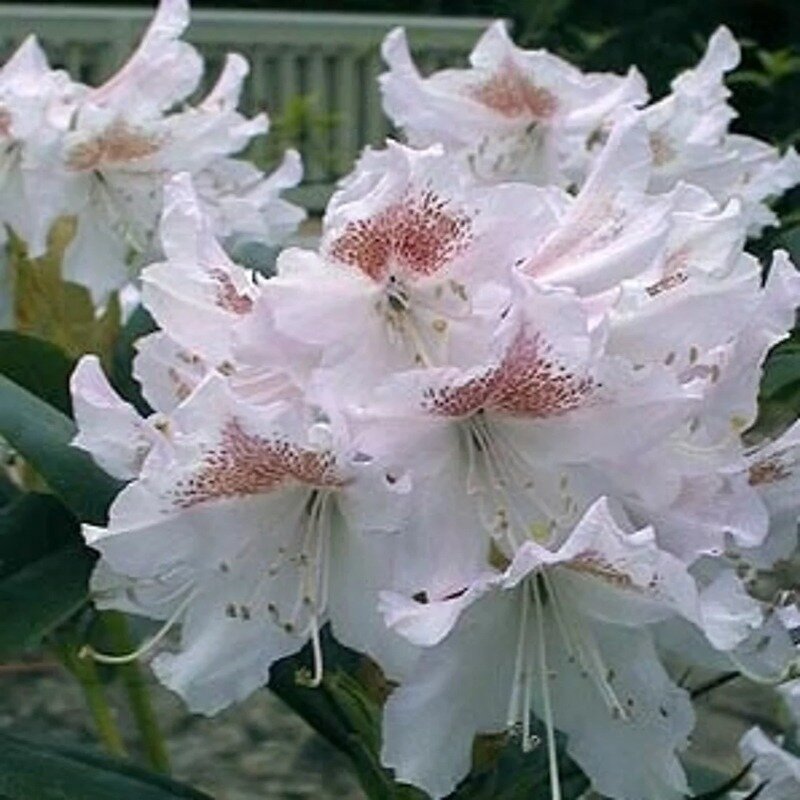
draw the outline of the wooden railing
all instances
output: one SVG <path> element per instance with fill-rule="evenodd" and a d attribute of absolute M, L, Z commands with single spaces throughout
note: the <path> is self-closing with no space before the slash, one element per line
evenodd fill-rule
<path fill-rule="evenodd" d="M 238 51 L 248 58 L 252 69 L 242 106 L 248 112 L 265 109 L 278 124 L 271 137 L 260 140 L 249 155 L 266 166 L 276 155 L 276 149 L 293 140 L 303 153 L 307 178 L 295 198 L 313 210 L 321 207 L 337 177 L 347 171 L 363 145 L 379 143 L 390 130 L 382 112 L 376 77 L 383 70 L 378 50 L 380 41 L 393 26 L 404 25 L 423 71 L 461 62 L 482 30 L 490 23 L 487 19 L 329 13 L 269 12 L 195 9 L 187 37 L 207 58 L 209 78 L 214 76 L 227 52 Z M 100 82 L 126 60 L 151 15 L 150 8 L 113 8 L 28 3 L 16 5 L 0 5 L 0 62 L 30 32 L 36 33 L 54 65 L 66 67 L 74 77 L 91 84 Z"/>

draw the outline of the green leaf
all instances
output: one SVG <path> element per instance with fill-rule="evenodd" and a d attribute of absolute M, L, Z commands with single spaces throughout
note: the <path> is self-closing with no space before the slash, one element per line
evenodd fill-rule
<path fill-rule="evenodd" d="M 33 493 L 19 496 L 0 511 L 0 651 L 0 657 L 11 655 L 36 645 L 49 633 L 79 610 L 88 598 L 88 579 L 96 556 L 82 543 L 77 521 L 54 496 Z"/>
<path fill-rule="evenodd" d="M 36 743 L 0 733 L 0 795 L 11 800 L 212 800 L 209 796 L 185 785 L 149 772 L 125 762 L 108 758 L 89 751 L 59 745 Z"/>
<path fill-rule="evenodd" d="M 0 331 L 0 373 L 67 415 L 71 415 L 72 408 L 69 387 L 69 379 L 76 362 L 56 346 L 39 338 L 8 331 Z"/>
<path fill-rule="evenodd" d="M 5 657 L 36 645 L 49 633 L 79 610 L 88 598 L 88 581 L 95 558 L 90 550 L 82 546 L 72 546 L 57 551 L 34 562 L 0 581 L 0 657 Z"/>
<path fill-rule="evenodd" d="M 0 433 L 16 451 L 21 454 L 80 520 L 102 525 L 106 520 L 108 506 L 123 485 L 99 468 L 88 454 L 70 445 L 76 430 L 73 422 L 66 416 L 0 374 Z"/>
<path fill-rule="evenodd" d="M 80 545 L 82 541 L 80 536 L 78 523 L 54 496 L 31 493 L 22 494 L 0 510 L 0 581 L 35 561 L 65 547 Z"/>
<path fill-rule="evenodd" d="M 121 396 L 133 404 L 142 415 L 149 415 L 153 411 L 144 399 L 138 382 L 134 379 L 132 371 L 135 354 L 135 342 L 140 338 L 157 330 L 157 326 L 148 311 L 142 306 L 138 306 L 130 316 L 127 322 L 121 331 L 113 350 L 109 377 L 112 384 Z"/>
<path fill-rule="evenodd" d="M 714 789 L 692 797 L 691 800 L 722 800 L 728 797 L 730 791 L 736 788 L 743 779 L 751 771 L 752 763 L 748 763 L 735 775 L 717 785 Z"/>

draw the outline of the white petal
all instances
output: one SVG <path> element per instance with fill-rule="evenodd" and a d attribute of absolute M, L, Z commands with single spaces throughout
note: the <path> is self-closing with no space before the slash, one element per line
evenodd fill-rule
<path fill-rule="evenodd" d="M 384 708 L 382 762 L 395 771 L 396 779 L 422 788 L 434 798 L 441 798 L 450 793 L 470 769 L 473 737 L 479 733 L 498 733 L 506 728 L 505 716 L 511 690 L 514 664 L 513 654 L 519 625 L 518 602 L 514 592 L 499 592 L 486 597 L 469 608 L 453 633 L 437 646 L 423 652 L 411 677 L 391 694 Z"/>

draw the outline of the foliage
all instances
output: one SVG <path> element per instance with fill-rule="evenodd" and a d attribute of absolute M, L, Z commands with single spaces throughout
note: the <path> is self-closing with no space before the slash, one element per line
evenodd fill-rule
<path fill-rule="evenodd" d="M 212 800 L 209 796 L 172 780 L 152 774 L 125 761 L 113 760 L 88 751 L 67 747 L 30 741 L 2 734 L 0 738 L 0 795 L 6 800 L 138 800 Z"/>

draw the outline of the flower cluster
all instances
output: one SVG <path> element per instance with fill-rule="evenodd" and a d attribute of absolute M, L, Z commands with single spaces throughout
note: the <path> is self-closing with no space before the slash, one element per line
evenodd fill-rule
<path fill-rule="evenodd" d="M 553 798 L 560 797 L 555 731 L 600 794 L 620 800 L 682 797 L 688 788 L 680 758 L 694 723 L 690 698 L 661 665 L 664 653 L 735 669 L 759 681 L 781 681 L 797 667 L 790 594 L 766 602 L 749 593 L 748 568 L 768 568 L 797 550 L 799 425 L 777 439 L 745 444 L 741 435 L 754 423 L 761 368 L 768 351 L 793 325 L 800 278 L 785 252 L 776 253 L 763 283 L 760 263 L 743 249 L 747 230 L 765 217 L 764 198 L 788 182 L 795 156 L 747 159 L 761 145 L 724 132 L 730 115 L 719 79 L 732 64 L 734 44 L 725 30 L 716 35 L 700 68 L 677 79 L 672 97 L 637 112 L 645 98 L 641 78 L 582 74 L 550 55 L 517 51 L 497 24 L 474 50 L 472 69 L 420 79 L 409 62 L 401 31 L 390 34 L 383 49 L 392 71 L 383 79 L 388 108 L 419 148 L 395 143 L 365 153 L 328 204 L 318 250 L 285 249 L 273 279 L 263 279 L 234 264 L 219 244 L 201 181 L 180 173 L 168 183 L 160 231 L 164 260 L 144 269 L 142 298 L 160 330 L 140 341 L 134 370 L 153 413 L 144 418 L 112 391 L 94 357 L 84 358 L 72 378 L 78 441 L 108 472 L 126 481 L 105 527 L 85 527 L 86 540 L 102 555 L 92 579 L 97 604 L 164 621 L 149 649 L 155 673 L 196 711 L 211 714 L 264 685 L 272 662 L 312 642 L 314 686 L 325 676 L 319 629 L 329 622 L 337 640 L 374 658 L 394 687 L 383 710 L 382 760 L 399 778 L 442 798 L 466 775 L 475 735 L 506 732 L 548 752 Z M 709 148 L 732 169 L 719 187 L 699 168 Z M 510 161 L 536 182 L 507 181 Z M 531 149 L 516 163 L 519 135 L 531 136 Z M 532 718 L 547 732 L 539 743 Z"/>
<path fill-rule="evenodd" d="M 623 77 L 610 74 L 586 74 L 548 52 L 520 50 L 512 43 L 503 23 L 497 22 L 485 33 L 471 53 L 469 69 L 441 71 L 423 79 L 413 63 L 404 32 L 397 28 L 384 41 L 383 54 L 390 68 L 381 78 L 387 113 L 416 146 L 442 143 L 453 155 L 463 160 L 476 181 L 493 183 L 512 179 L 577 188 L 583 187 L 616 119 L 630 109 L 639 109 L 648 135 L 652 166 L 648 181 L 651 192 L 667 192 L 683 180 L 706 189 L 721 204 L 736 196 L 741 202 L 751 234 L 776 221 L 765 202 L 800 181 L 800 156 L 792 149 L 781 157 L 776 149 L 754 138 L 728 132 L 736 113 L 727 101 L 730 94 L 723 83 L 725 74 L 737 66 L 740 56 L 738 45 L 727 27 L 716 30 L 699 65 L 674 79 L 669 96 L 648 104 L 648 91 L 643 77 L 634 67 Z"/>
<path fill-rule="evenodd" d="M 302 221 L 305 212 L 278 197 L 282 190 L 297 185 L 303 175 L 298 153 L 289 150 L 280 168 L 268 177 L 250 163 L 232 158 L 269 127 L 264 113 L 248 120 L 236 110 L 249 66 L 240 55 L 230 54 L 215 86 L 194 106 L 185 103 L 203 78 L 203 61 L 195 48 L 180 39 L 189 22 L 188 0 L 162 0 L 149 28 L 128 62 L 102 86 L 90 87 L 72 80 L 64 71 L 51 69 L 36 39 L 30 36 L 0 70 L 0 245 L 6 235 L 6 226 L 25 243 L 29 257 L 39 257 L 47 251 L 47 235 L 58 218 L 74 219 L 75 233 L 64 255 L 63 278 L 87 286 L 98 304 L 133 278 L 132 269 L 154 258 L 153 239 L 162 202 L 162 185 L 172 175 L 189 171 L 194 177 L 204 208 L 221 238 L 244 234 L 276 245 Z"/>

